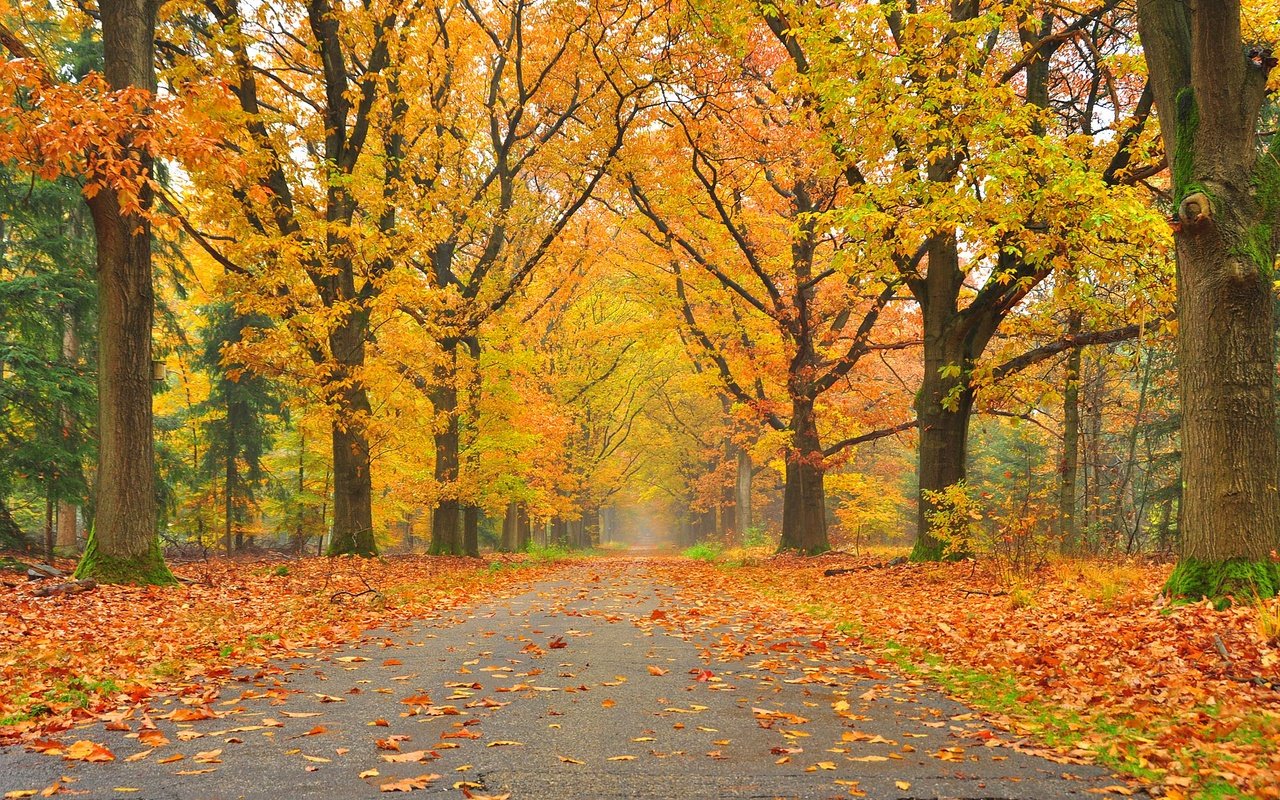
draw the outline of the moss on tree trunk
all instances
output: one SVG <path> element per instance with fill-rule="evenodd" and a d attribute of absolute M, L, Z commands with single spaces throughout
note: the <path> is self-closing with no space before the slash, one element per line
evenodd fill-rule
<path fill-rule="evenodd" d="M 96 532 L 91 531 L 84 552 L 74 574 L 75 579 L 91 579 L 106 584 L 171 585 L 178 582 L 165 563 L 157 540 L 153 539 L 149 548 L 142 554 L 130 557 L 110 556 L 100 552 Z"/>
<path fill-rule="evenodd" d="M 1165 594 L 1175 599 L 1188 600 L 1212 599 L 1220 609 L 1233 602 L 1251 602 L 1260 597 L 1270 597 L 1280 593 L 1280 563 L 1269 560 L 1253 560 L 1239 558 L 1222 561 L 1206 561 L 1193 558 L 1183 558 L 1177 565 L 1165 585 Z"/>

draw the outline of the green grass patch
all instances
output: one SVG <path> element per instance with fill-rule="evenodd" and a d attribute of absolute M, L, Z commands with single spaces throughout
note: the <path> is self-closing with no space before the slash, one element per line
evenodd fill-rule
<path fill-rule="evenodd" d="M 712 543 L 700 542 L 685 549 L 682 553 L 683 557 L 708 562 L 713 562 L 722 554 L 722 548 L 719 544 Z"/>

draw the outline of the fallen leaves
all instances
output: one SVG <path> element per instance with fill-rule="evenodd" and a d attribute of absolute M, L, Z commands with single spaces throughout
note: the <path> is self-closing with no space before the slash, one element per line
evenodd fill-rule
<path fill-rule="evenodd" d="M 192 581 L 170 588 L 103 585 L 93 592 L 64 596 L 53 602 L 31 596 L 35 585 L 0 586 L 0 717 L 20 720 L 0 728 L 0 742 L 33 741 L 44 733 L 65 729 L 86 704 L 90 713 L 113 709 L 123 693 L 136 702 L 165 687 L 154 679 L 160 670 L 180 685 L 228 679 L 231 667 L 257 666 L 272 658 L 289 656 L 301 647 L 326 646 L 356 640 L 363 629 L 391 628 L 514 591 L 551 567 L 533 564 L 518 570 L 477 569 L 474 561 L 411 555 L 373 563 L 315 557 L 290 560 L 288 575 L 277 575 L 260 562 L 219 560 L 174 566 L 175 573 Z M 325 585 L 332 591 L 362 592 L 368 581 L 380 585 L 380 602 L 314 603 L 315 587 Z M 183 723 L 215 717 L 210 707 L 184 705 L 174 709 L 169 718 Z M 86 688 L 72 696 L 66 687 L 67 675 L 80 676 Z M 231 609 L 252 608 L 254 613 L 237 616 L 234 625 L 221 624 Z M 355 667 L 366 656 L 350 655 L 336 660 Z M 218 622 L 217 639 L 208 635 L 210 622 Z"/>
<path fill-rule="evenodd" d="M 112 761 L 116 758 L 111 751 L 103 745 L 87 740 L 79 740 L 70 745 L 62 754 L 64 759 L 91 762 L 107 762 Z"/>
<path fill-rule="evenodd" d="M 1001 683 L 1012 678 L 1018 692 L 1000 710 L 1000 723 L 1026 738 L 1045 728 L 1048 717 L 1067 724 L 1080 745 L 1070 751 L 1036 750 L 1038 756 L 1079 762 L 1101 755 L 1161 776 L 1166 795 L 1187 797 L 1211 782 L 1226 782 L 1248 797 L 1280 798 L 1280 753 L 1274 748 L 1274 732 L 1280 724 L 1280 694 L 1264 684 L 1280 677 L 1280 647 L 1259 634 L 1259 609 L 1244 603 L 1219 612 L 1204 603 L 1169 607 L 1158 599 L 1168 565 L 1108 565 L 1068 561 L 1038 573 L 1015 603 L 997 591 L 966 593 L 960 589 L 992 585 L 973 564 L 928 564 L 878 568 L 878 559 L 831 555 L 818 558 L 775 557 L 762 564 L 724 569 L 677 561 L 654 565 L 652 581 L 683 587 L 653 622 L 686 631 L 703 621 L 683 609 L 682 602 L 727 619 L 726 606 L 754 619 L 791 619 L 797 635 L 782 625 L 748 625 L 718 645 L 724 658 L 762 652 L 814 658 L 828 645 L 810 631 L 840 620 L 867 635 L 843 637 L 868 657 L 865 678 L 883 680 L 882 667 L 905 658 L 927 679 L 930 673 L 986 674 Z M 890 689 L 880 684 L 831 705 L 837 715 L 853 719 L 856 702 L 888 701 Z M 963 749 L 931 748 L 933 757 L 956 765 L 970 758 Z M 778 729 L 796 722 L 756 709 L 760 726 Z M 820 673 L 785 678 L 788 683 L 823 682 Z M 852 566 L 848 575 L 823 577 L 825 568 Z M 1214 636 L 1222 641 L 1231 663 L 1221 658 Z M 931 727 L 955 726 L 956 721 L 925 723 Z"/>
<path fill-rule="evenodd" d="M 428 750 L 416 750 L 410 752 L 386 754 L 380 756 L 381 760 L 391 763 L 410 763 L 426 761 L 434 757 Z"/>

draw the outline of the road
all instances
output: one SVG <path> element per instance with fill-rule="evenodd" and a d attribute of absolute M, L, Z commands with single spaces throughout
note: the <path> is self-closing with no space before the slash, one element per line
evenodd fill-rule
<path fill-rule="evenodd" d="M 784 613 L 712 613 L 693 588 L 678 586 L 644 559 L 574 563 L 514 599 L 474 606 L 470 615 L 369 635 L 343 650 L 314 653 L 238 678 L 207 706 L 217 718 L 180 721 L 194 709 L 172 698 L 157 700 L 147 722 L 138 713 L 107 730 L 101 721 L 64 737 L 104 745 L 116 758 L 108 763 L 87 763 L 11 748 L 0 751 L 0 793 L 44 788 L 66 775 L 65 789 L 91 797 L 182 798 L 373 798 L 396 786 L 418 795 L 530 798 L 1022 798 L 1044 800 L 1093 796 L 1118 781 L 1098 767 L 1060 763 L 1005 741 L 970 710 L 856 652 L 831 628 Z"/>

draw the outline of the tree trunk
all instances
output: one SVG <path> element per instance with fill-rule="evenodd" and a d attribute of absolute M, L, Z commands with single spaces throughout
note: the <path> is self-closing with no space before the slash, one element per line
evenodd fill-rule
<path fill-rule="evenodd" d="M 725 484 L 721 490 L 721 500 L 719 508 L 719 525 L 722 538 L 725 543 L 731 546 L 741 542 L 736 510 L 736 501 L 737 497 L 736 484 Z M 736 464 L 736 448 L 730 440 L 725 442 L 725 456 L 727 461 Z"/>
<path fill-rule="evenodd" d="M 57 502 L 57 528 L 55 544 L 55 551 L 60 555 L 72 555 L 76 552 L 78 537 L 78 506 L 64 499 Z M 73 368 L 78 359 L 79 341 L 75 327 L 75 319 L 69 314 L 64 314 L 63 324 L 62 360 L 68 366 Z M 69 447 L 77 421 L 66 404 L 61 410 L 60 417 L 63 438 Z"/>
<path fill-rule="evenodd" d="M 45 507 L 45 527 L 44 534 L 45 558 L 48 563 L 52 564 L 55 556 L 55 536 L 54 519 L 55 503 L 53 497 L 53 479 L 49 478 L 47 489 Z"/>
<path fill-rule="evenodd" d="M 1081 366 L 1081 349 L 1077 347 L 1069 351 L 1064 378 L 1063 401 L 1064 414 L 1063 431 L 1063 444 L 1059 472 L 1059 506 L 1060 548 L 1065 553 L 1074 552 L 1078 549 L 1076 515 L 1079 453 L 1080 413 L 1079 399 Z M 1074 329 L 1079 329 L 1079 315 L 1073 315 Z"/>
<path fill-rule="evenodd" d="M 175 580 L 164 563 L 157 534 L 152 423 L 152 325 L 154 309 L 150 224 L 145 216 L 123 213 L 116 190 L 104 186 L 89 202 L 96 237 L 99 302 L 99 453 L 94 527 L 75 575 L 80 579 L 92 578 L 103 583 L 171 583 Z M 154 35 L 157 4 L 154 0 L 102 0 L 99 5 L 107 81 L 114 90 L 136 87 L 155 92 Z M 149 174 L 150 161 L 138 154 Z M 142 202 L 148 204 L 151 197 L 144 191 Z"/>
<path fill-rule="evenodd" d="M 510 501 L 507 506 L 503 521 L 502 534 L 499 546 L 499 551 L 509 553 L 517 551 L 518 523 L 518 504 L 514 501 Z"/>
<path fill-rule="evenodd" d="M 784 490 L 782 533 L 778 552 L 795 551 L 810 555 L 830 550 L 826 524 L 824 484 L 825 464 L 817 430 L 812 400 L 801 398 L 793 400 L 792 421 L 793 442 L 787 453 Z"/>
<path fill-rule="evenodd" d="M 972 366 L 972 357 L 966 342 L 957 331 L 954 316 L 930 329 L 927 315 L 924 350 L 925 367 L 922 385 L 917 401 L 919 435 L 917 539 L 910 558 L 917 561 L 940 560 L 946 555 L 946 543 L 931 533 L 931 515 L 938 509 L 936 504 L 927 493 L 943 491 L 966 477 L 968 430 L 975 396 L 968 382 L 968 373 Z M 941 270 L 941 264 L 931 264 L 929 276 L 933 278 L 935 267 Z"/>
<path fill-rule="evenodd" d="M 1166 151 L 1170 153 L 1174 197 L 1179 319 L 1178 344 L 1182 431 L 1181 559 L 1165 587 L 1175 597 L 1247 600 L 1280 592 L 1280 565 L 1269 557 L 1280 545 L 1280 452 L 1277 448 L 1272 292 L 1280 222 L 1280 146 L 1274 142 L 1260 153 L 1255 139 L 1272 61 L 1269 52 L 1247 54 L 1242 40 L 1239 1 L 1185 4 L 1169 0 L 1140 0 L 1139 23 Z"/>
<path fill-rule="evenodd" d="M 473 505 L 468 505 L 464 507 L 463 544 L 463 551 L 466 556 L 479 557 L 478 532 L 480 509 Z"/>
<path fill-rule="evenodd" d="M 349 554 L 372 556 L 377 554 L 372 517 L 372 484 L 370 450 L 365 430 L 371 411 L 367 390 L 360 373 L 364 365 L 368 323 L 367 312 L 353 308 L 330 335 L 330 348 L 336 367 L 332 382 L 339 386 L 337 404 L 340 412 L 333 424 L 332 432 L 334 513 L 331 540 L 327 551 L 330 556 Z"/>
<path fill-rule="evenodd" d="M 229 454 L 225 459 L 224 482 L 224 545 L 225 553 L 229 558 L 233 552 L 233 488 L 235 484 L 235 458 Z"/>
<path fill-rule="evenodd" d="M 521 552 L 527 550 L 530 544 L 532 536 L 532 526 L 525 506 L 522 504 L 518 506 L 517 519 L 517 532 L 515 550 Z"/>
<path fill-rule="evenodd" d="M 752 488 L 753 466 L 750 454 L 745 448 L 740 448 L 737 455 L 736 498 L 736 513 L 739 529 L 744 539 L 754 525 L 752 510 Z"/>
<path fill-rule="evenodd" d="M 447 340 L 441 343 L 441 363 L 435 371 L 435 384 L 431 396 L 435 417 L 435 465 L 434 476 L 441 494 L 433 519 L 430 553 L 436 555 L 458 555 L 464 552 L 459 527 L 459 505 L 456 492 L 459 462 L 459 434 L 457 408 L 457 340 Z"/>

